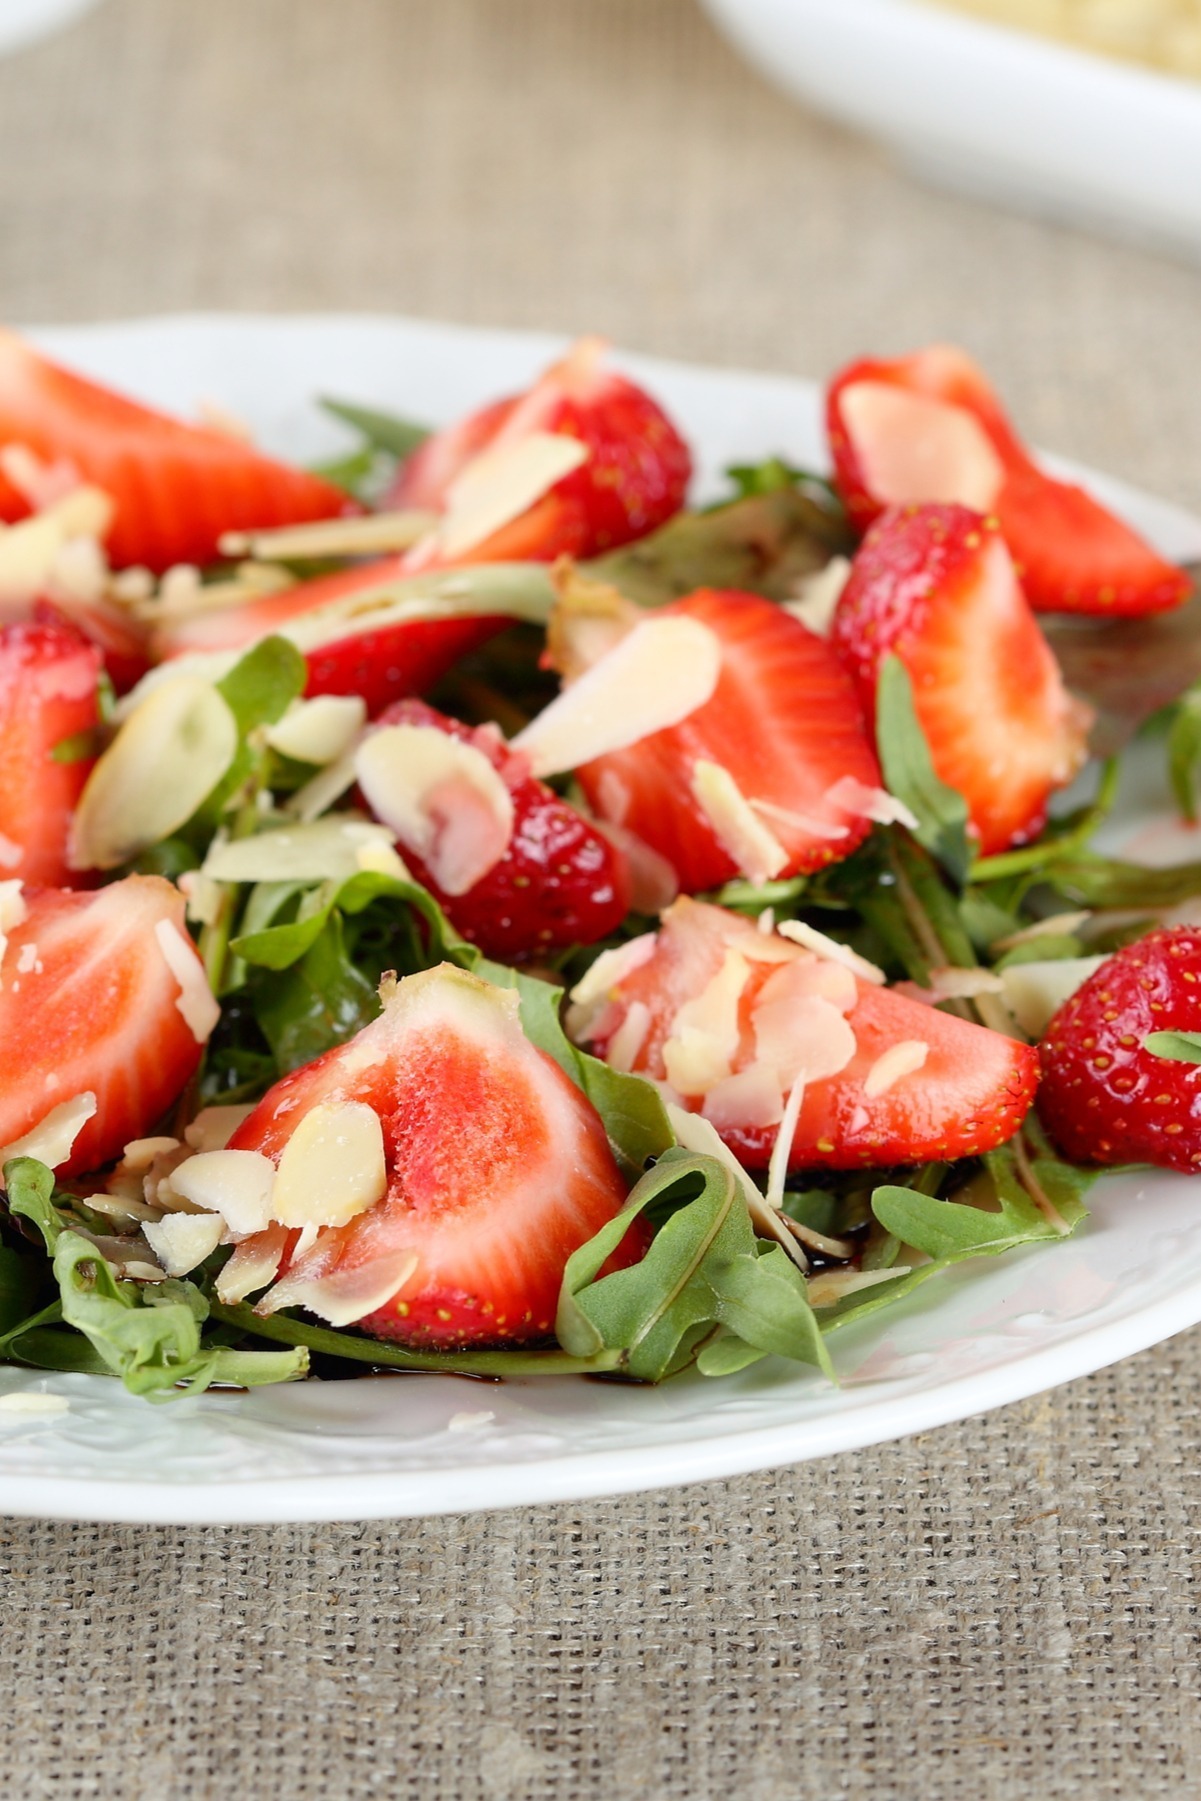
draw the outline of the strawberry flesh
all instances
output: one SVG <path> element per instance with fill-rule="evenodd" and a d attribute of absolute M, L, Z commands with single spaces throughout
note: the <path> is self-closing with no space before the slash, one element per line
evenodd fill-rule
<path fill-rule="evenodd" d="M 1111 1164 L 1145 1162 L 1195 1173 L 1201 1169 L 1201 1066 L 1157 1056 L 1143 1046 L 1148 1034 L 1162 1032 L 1201 1033 L 1201 931 L 1189 925 L 1158 929 L 1108 958 L 1061 1007 L 1050 1022 L 1040 1048 L 1043 1072 L 1038 1112 L 1065 1156 L 1077 1162 Z"/>
<path fill-rule="evenodd" d="M 99 723 L 98 692 L 101 658 L 99 651 L 67 624 L 16 624 L 0 629 L 0 877 L 51 886 L 74 882 L 66 854 L 70 820 L 96 757 L 88 753 L 87 736 Z M 54 754 L 57 747 L 78 736 L 83 754 L 59 761 Z"/>
<path fill-rule="evenodd" d="M 596 815 L 636 834 L 672 865 L 684 892 L 700 892 L 739 875 L 739 867 L 692 790 L 697 762 L 714 763 L 729 773 L 743 796 L 787 853 L 779 875 L 808 873 L 849 855 L 872 828 L 864 814 L 831 792 L 845 776 L 871 790 L 879 786 L 880 774 L 854 687 L 827 643 L 774 603 L 755 595 L 735 591 L 699 590 L 658 612 L 691 617 L 712 630 L 721 644 L 721 673 L 711 698 L 681 722 L 582 765 L 576 775 Z"/>
<path fill-rule="evenodd" d="M 278 1082 L 230 1142 L 277 1160 L 300 1119 L 316 1104 L 354 1100 L 373 1107 L 382 1124 L 388 1184 L 385 1198 L 345 1226 L 323 1230 L 302 1260 L 306 1277 L 344 1275 L 411 1249 L 417 1265 L 397 1294 L 355 1323 L 370 1335 L 422 1348 L 517 1343 L 546 1338 L 552 1331 L 564 1264 L 625 1204 L 626 1190 L 597 1112 L 557 1065 L 523 1036 L 517 997 L 445 965 L 399 984 L 378 1019 L 352 1040 Z M 646 1238 L 635 1228 L 611 1265 L 618 1268 L 641 1254 Z"/>
<path fill-rule="evenodd" d="M 1177 607 L 1190 593 L 1190 578 L 1084 490 L 1049 475 L 1037 465 L 1014 431 L 982 370 L 962 351 L 950 346 L 936 345 L 896 360 L 861 359 L 835 376 L 827 394 L 827 427 L 838 487 L 853 521 L 864 529 L 889 505 L 916 502 L 963 502 L 996 516 L 1017 565 L 1030 603 L 1037 609 L 1114 616 L 1138 616 Z M 908 414 L 886 401 L 889 393 L 923 403 Z"/>
<path fill-rule="evenodd" d="M 617 930 L 630 907 L 630 883 L 624 855 L 571 806 L 529 773 L 527 759 L 508 749 L 495 726 L 472 728 L 418 701 L 406 699 L 386 710 L 376 723 L 433 727 L 480 750 L 500 773 L 510 793 L 515 815 L 512 835 L 503 857 L 463 894 L 446 895 L 411 846 L 401 843 L 405 859 L 420 881 L 432 891 L 457 929 L 490 957 L 511 963 L 575 944 L 589 944 Z"/>
<path fill-rule="evenodd" d="M 910 674 L 916 711 L 938 775 L 965 798 L 984 855 L 1037 836 L 1044 823 L 1049 794 L 1072 779 L 1085 757 L 1089 712 L 1066 692 L 1055 658 L 1026 602 L 997 523 L 960 506 L 926 505 L 889 510 L 868 531 L 836 608 L 830 642 L 855 679 L 865 708 L 874 713 L 876 681 L 883 657 L 895 653 Z"/>
<path fill-rule="evenodd" d="M 127 1142 L 147 1134 L 184 1088 L 200 1063 L 202 1048 L 179 1010 L 180 984 L 167 962 L 155 928 L 166 921 L 187 945 L 183 896 L 160 877 L 132 875 L 90 894 L 37 888 L 25 894 L 26 917 L 7 931 L 0 988 L 0 1144 L 10 1144 L 36 1126 L 55 1106 L 89 1090 L 96 1096 L 97 1112 L 84 1126 L 59 1174 L 89 1171 L 118 1155 Z"/>
<path fill-rule="evenodd" d="M 272 527 L 335 516 L 349 510 L 345 494 L 324 479 L 273 460 L 230 435 L 170 418 L 46 360 L 14 333 L 0 331 L 0 445 L 21 445 L 48 462 L 69 461 L 81 478 L 106 490 L 116 504 L 116 515 L 106 546 L 116 567 L 142 563 L 157 573 L 178 562 L 206 564 L 217 556 L 220 536 L 227 531 Z M 29 512 L 25 499 L 0 472 L 0 518 L 13 522 Z"/>

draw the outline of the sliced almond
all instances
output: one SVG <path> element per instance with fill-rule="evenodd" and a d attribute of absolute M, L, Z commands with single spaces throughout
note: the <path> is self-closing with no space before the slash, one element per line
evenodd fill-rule
<path fill-rule="evenodd" d="M 66 1162 L 81 1130 L 97 1111 L 96 1095 L 86 1091 L 56 1105 L 32 1128 L 16 1140 L 0 1149 L 0 1172 L 7 1161 L 20 1157 L 32 1157 L 53 1170 Z"/>
<path fill-rule="evenodd" d="M 911 810 L 901 801 L 883 788 L 870 786 L 851 776 L 843 776 L 828 789 L 825 798 L 833 806 L 880 825 L 899 823 L 914 831 L 919 823 Z"/>
<path fill-rule="evenodd" d="M 172 1136 L 163 1135 L 147 1137 L 131 1141 L 124 1146 L 120 1166 L 123 1173 L 143 1175 L 157 1159 L 178 1149 L 180 1141 Z"/>
<path fill-rule="evenodd" d="M 739 1007 L 749 974 L 749 965 L 735 950 L 727 951 L 721 968 L 698 995 L 679 1009 L 672 1022 L 671 1034 L 663 1046 L 663 1058 L 667 1081 L 684 1096 L 701 1096 L 729 1075 L 738 1050 L 740 1034 Z"/>
<path fill-rule="evenodd" d="M 648 1037 L 652 1023 L 650 1011 L 646 1004 L 636 1000 L 630 1004 L 620 1025 L 610 1038 L 605 1050 L 605 1059 L 611 1068 L 622 1073 L 630 1073 Z"/>
<path fill-rule="evenodd" d="M 206 1043 L 220 1017 L 220 1007 L 212 992 L 202 964 L 190 939 L 169 919 L 156 923 L 155 934 L 165 960 L 180 989 L 175 1004 L 197 1043 Z"/>
<path fill-rule="evenodd" d="M 1100 956 L 1030 962 L 1014 965 L 1000 972 L 1003 1001 L 1019 1026 L 1031 1039 L 1040 1040 L 1057 1010 L 1105 961 Z"/>
<path fill-rule="evenodd" d="M 702 1109 L 703 1115 L 719 1132 L 764 1129 L 777 1125 L 782 1118 L 783 1102 L 780 1084 L 775 1069 L 759 1063 L 753 1063 L 745 1069 L 718 1082 L 707 1092 Z"/>
<path fill-rule="evenodd" d="M 407 551 L 438 525 L 437 515 L 412 509 L 405 509 L 317 521 L 270 529 L 225 532 L 218 544 L 224 557 L 251 556 L 268 562 L 273 559 L 286 562 L 314 558 L 368 556 Z"/>
<path fill-rule="evenodd" d="M 829 633 L 838 601 L 851 571 L 851 562 L 843 556 L 834 556 L 824 568 L 803 579 L 797 599 L 785 602 L 785 610 L 819 636 L 826 637 Z"/>
<path fill-rule="evenodd" d="M 393 833 L 386 827 L 346 814 L 276 828 L 248 837 L 213 844 L 202 867 L 202 875 L 214 881 L 230 883 L 255 883 L 281 881 L 344 881 L 361 869 L 359 854 L 363 849 L 377 845 L 391 851 Z"/>
<path fill-rule="evenodd" d="M 340 1270 L 320 1276 L 306 1276 L 301 1267 L 286 1274 L 273 1290 L 258 1303 L 255 1312 L 268 1316 L 284 1307 L 301 1307 L 337 1328 L 352 1325 L 398 1298 L 419 1267 L 416 1253 L 402 1250 L 389 1256 L 378 1257 L 353 1270 Z"/>
<path fill-rule="evenodd" d="M 723 848 L 745 878 L 752 883 L 762 883 L 781 873 L 788 864 L 788 852 L 760 818 L 727 769 L 711 761 L 698 760 L 694 767 L 691 785 L 693 795 Z"/>
<path fill-rule="evenodd" d="M 927 1042 L 920 1040 L 904 1040 L 890 1047 L 873 1063 L 864 1079 L 864 1092 L 870 1098 L 878 1098 L 889 1091 L 902 1079 L 921 1070 L 928 1059 L 930 1047 Z"/>
<path fill-rule="evenodd" d="M 194 1152 L 206 1152 L 224 1149 L 238 1127 L 254 1109 L 252 1104 L 215 1105 L 201 1110 L 185 1130 L 185 1141 Z"/>
<path fill-rule="evenodd" d="M 273 1219 L 272 1196 L 276 1172 L 272 1161 L 261 1153 L 245 1150 L 217 1149 L 192 1156 L 172 1173 L 172 1185 L 179 1194 L 196 1205 L 218 1214 L 235 1237 L 247 1237 L 263 1230 Z"/>
<path fill-rule="evenodd" d="M 60 553 L 70 540 L 82 537 L 102 538 L 112 521 L 114 506 L 109 496 L 95 487 L 81 485 L 42 511 L 14 525 L 0 528 L 0 604 L 11 604 L 33 600 L 46 589 Z"/>
<path fill-rule="evenodd" d="M 645 618 L 565 690 L 513 740 L 513 748 L 522 750 L 530 759 L 535 774 L 543 777 L 570 770 L 680 723 L 711 699 L 721 670 L 721 646 L 716 634 L 696 619 L 675 615 Z"/>
<path fill-rule="evenodd" d="M 272 1202 L 274 1218 L 291 1227 L 343 1225 L 381 1200 L 388 1189 L 382 1123 L 372 1107 L 357 1101 L 321 1103 L 305 1114 L 289 1137 L 277 1165 Z"/>
<path fill-rule="evenodd" d="M 720 1137 L 712 1123 L 698 1114 L 691 1113 L 668 1101 L 666 1107 L 668 1118 L 679 1144 L 686 1149 L 712 1156 L 733 1174 L 746 1203 L 749 1215 L 760 1232 L 775 1239 L 802 1269 L 809 1269 L 808 1261 L 796 1240 L 783 1224 L 776 1209 L 771 1207 L 748 1173 Z"/>
<path fill-rule="evenodd" d="M 482 452 L 464 467 L 448 488 L 446 510 L 433 535 L 437 555 L 445 559 L 458 558 L 521 516 L 560 481 L 587 462 L 591 451 L 580 439 L 536 430 L 517 440 L 498 444 Z"/>
<path fill-rule="evenodd" d="M 868 489 L 882 504 L 902 504 L 931 502 L 958 503 L 987 514 L 995 504 L 1006 474 L 1001 459 L 980 422 L 967 409 L 871 379 L 853 383 L 841 392 L 843 422 L 857 452 Z"/>
<path fill-rule="evenodd" d="M 366 704 L 359 695 L 322 695 L 294 703 L 281 719 L 267 728 L 264 734 L 267 743 L 282 754 L 298 761 L 321 767 L 328 766 L 351 749 L 366 719 Z"/>
<path fill-rule="evenodd" d="M 628 975 L 644 964 L 655 954 L 658 934 L 648 931 L 612 949 L 601 952 L 582 978 L 570 991 L 569 1000 L 574 1006 L 589 1007 L 598 1001 L 608 1000 Z"/>
<path fill-rule="evenodd" d="M 806 1089 L 806 1078 L 803 1072 L 796 1077 L 787 1095 L 769 1164 L 765 1200 L 767 1207 L 776 1212 L 782 1207 L 786 1188 L 789 1161 Z"/>
<path fill-rule="evenodd" d="M 826 959 L 842 964 L 861 980 L 876 985 L 883 985 L 885 981 L 884 972 L 851 949 L 800 920 L 784 920 L 776 927 L 780 935 Z"/>
<path fill-rule="evenodd" d="M 438 886 L 448 895 L 464 894 L 504 856 L 511 840 L 515 817 L 512 795 L 491 761 L 474 745 L 455 738 L 435 727 L 397 724 L 369 733 L 355 755 L 355 774 L 374 813 L 384 821 L 405 848 L 425 863 Z"/>
<path fill-rule="evenodd" d="M 289 1229 L 277 1223 L 239 1244 L 216 1278 L 215 1287 L 218 1300 L 227 1305 L 235 1305 L 264 1288 L 275 1279 L 288 1243 Z"/>
<path fill-rule="evenodd" d="M 815 1308 L 831 1306 L 849 1295 L 898 1278 L 911 1273 L 911 1265 L 898 1265 L 891 1268 L 871 1271 L 850 1269 L 823 1271 L 809 1281 L 807 1288 L 810 1305 Z"/>
<path fill-rule="evenodd" d="M 218 1214 L 180 1213 L 166 1216 L 158 1222 L 146 1221 L 142 1228 L 146 1239 L 166 1274 L 171 1277 L 182 1277 L 197 1267 L 218 1247 L 225 1228 L 225 1222 Z"/>
<path fill-rule="evenodd" d="M 183 826 L 230 768 L 237 750 L 238 730 L 232 711 L 211 683 L 197 676 L 181 675 L 152 690 L 126 720 L 89 775 L 75 815 L 71 841 L 71 864 L 77 869 L 112 869 L 129 860 Z"/>
<path fill-rule="evenodd" d="M 843 1011 L 825 999 L 801 992 L 785 992 L 756 1004 L 752 1017 L 756 1060 L 776 1070 L 781 1088 L 787 1091 L 801 1074 L 814 1083 L 841 1072 L 855 1056 L 856 1039 Z"/>

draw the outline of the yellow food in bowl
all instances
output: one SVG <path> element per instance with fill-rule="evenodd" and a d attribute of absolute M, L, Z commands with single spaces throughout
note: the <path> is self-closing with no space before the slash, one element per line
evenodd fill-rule
<path fill-rule="evenodd" d="M 939 4 L 1001 24 L 1041 33 L 1091 50 L 1147 64 L 1180 75 L 1201 78 L 1201 0 L 938 0 Z"/>

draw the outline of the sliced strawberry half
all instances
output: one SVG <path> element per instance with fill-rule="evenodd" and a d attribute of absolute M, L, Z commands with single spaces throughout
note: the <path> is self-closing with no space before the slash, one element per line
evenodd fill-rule
<path fill-rule="evenodd" d="M 66 624 L 17 624 L 0 629 L 0 876 L 51 886 L 72 880 L 66 853 L 70 819 L 96 757 L 88 753 L 86 735 L 99 724 L 98 693 L 101 659 L 97 649 Z M 64 761 L 55 758 L 55 749 L 78 737 L 84 739 Z"/>
<path fill-rule="evenodd" d="M 883 657 L 893 652 L 909 671 L 916 710 L 938 775 L 964 797 L 983 853 L 989 854 L 1035 836 L 1044 824 L 1049 794 L 1072 779 L 1085 758 L 1090 711 L 1066 692 L 1055 658 L 1027 604 L 997 523 L 960 506 L 924 505 L 890 510 L 868 531 L 835 611 L 831 643 L 855 678 L 865 709 L 874 710 L 877 677 Z"/>
<path fill-rule="evenodd" d="M 143 564 L 157 572 L 182 561 L 204 565 L 215 559 L 223 532 L 284 525 L 339 515 L 349 508 L 345 495 L 326 480 L 275 461 L 225 433 L 172 419 L 48 361 L 14 333 L 0 331 L 0 445 L 20 445 L 49 463 L 69 462 L 82 478 L 104 489 L 116 503 L 116 517 L 106 544 L 114 566 Z M 17 520 L 29 511 L 25 499 L 0 472 L 0 519 Z"/>
<path fill-rule="evenodd" d="M 837 960 L 840 952 L 816 939 L 820 954 L 716 907 L 684 899 L 667 911 L 658 934 L 634 941 L 598 963 L 575 991 L 568 1021 L 574 1035 L 615 1065 L 667 1083 L 684 1106 L 705 1115 L 748 1168 L 765 1168 L 771 1157 L 794 1083 L 803 1080 L 803 1096 L 788 1152 L 788 1168 L 851 1168 L 961 1158 L 989 1150 L 1012 1136 L 1031 1105 L 1038 1079 L 1038 1056 L 1030 1047 L 903 997 Z"/>
<path fill-rule="evenodd" d="M 376 722 L 377 729 L 407 728 L 367 792 L 370 805 L 397 833 L 403 855 L 419 879 L 432 890 L 459 931 L 493 958 L 508 962 L 524 960 L 556 948 L 592 943 L 617 929 L 630 907 L 630 882 L 624 856 L 574 808 L 530 774 L 527 758 L 507 748 L 496 726 L 469 727 L 415 699 L 389 707 Z M 461 766 L 449 763 L 440 775 L 431 771 L 415 782 L 420 734 L 437 731 L 465 749 Z M 488 865 L 475 880 L 463 883 L 481 863 Z"/>
<path fill-rule="evenodd" d="M 648 624 L 630 607 L 613 621 L 613 633 L 594 635 L 594 621 L 583 611 L 575 632 L 569 594 L 551 628 L 557 665 L 581 681 L 596 680 L 602 657 L 629 655 L 624 637 L 661 632 L 667 621 L 694 621 L 715 648 L 716 677 L 705 699 L 677 723 L 637 734 L 632 678 L 636 674 L 647 695 L 646 727 L 654 727 L 660 694 L 666 694 L 681 667 L 631 670 L 631 689 L 623 710 L 615 713 L 627 743 L 577 766 L 577 777 L 596 816 L 634 833 L 674 867 L 681 889 L 695 893 L 745 873 L 752 880 L 809 872 L 848 855 L 869 832 L 881 776 L 850 678 L 825 641 L 775 604 L 750 593 L 704 589 L 656 611 Z"/>
<path fill-rule="evenodd" d="M 580 341 L 524 394 L 492 404 L 428 440 L 405 463 L 386 504 L 442 512 L 453 497 L 455 485 L 476 459 L 486 454 L 492 458 L 538 433 L 577 441 L 586 453 L 581 463 L 518 514 L 449 561 L 494 561 L 595 555 L 648 533 L 674 515 L 683 505 L 691 473 L 691 452 L 661 407 L 639 386 L 603 365 L 604 342 L 589 337 Z M 415 554 L 414 567 L 445 558 L 433 543 Z"/>
<path fill-rule="evenodd" d="M 305 651 L 309 672 L 306 694 L 361 694 L 373 713 L 397 698 L 426 690 L 459 660 L 512 622 L 506 617 L 463 612 L 459 617 L 435 606 L 424 619 L 419 606 L 389 606 L 389 587 L 408 578 L 402 557 L 388 557 L 295 585 L 250 603 L 176 622 L 156 633 L 155 650 L 162 659 L 194 651 L 243 651 L 276 631 L 289 635 Z"/>
<path fill-rule="evenodd" d="M 363 1310 L 352 1322 L 373 1335 L 422 1348 L 525 1342 L 550 1335 L 566 1259 L 622 1208 L 627 1194 L 597 1113 L 552 1060 L 524 1038 L 518 996 L 445 965 L 394 985 L 380 1017 L 351 1041 L 279 1082 L 236 1132 L 230 1148 L 261 1152 L 277 1164 L 298 1125 L 318 1106 L 366 1105 L 380 1121 L 384 1164 L 382 1196 L 346 1224 L 325 1226 L 303 1253 L 292 1243 L 279 1287 L 260 1301 L 259 1307 L 300 1306 L 348 1324 L 354 1295 Z M 646 1240 L 636 1228 L 621 1247 L 615 1267 L 639 1256 Z"/>
<path fill-rule="evenodd" d="M 862 359 L 841 372 L 830 385 L 827 400 L 828 432 L 838 486 L 853 521 L 864 528 L 887 506 L 932 502 L 957 503 L 997 516 L 1032 605 L 1040 609 L 1118 616 L 1157 612 L 1179 605 L 1190 592 L 1189 578 L 1082 488 L 1050 476 L 1037 465 L 1015 433 L 983 372 L 963 351 L 942 344 L 893 360 Z"/>
<path fill-rule="evenodd" d="M 172 885 L 157 877 L 133 875 L 90 894 L 31 889 L 8 911 L 0 988 L 0 1144 L 9 1146 L 39 1125 L 54 1108 L 88 1092 L 95 1096 L 96 1111 L 79 1132 L 69 1156 L 57 1166 L 61 1175 L 93 1170 L 118 1154 L 127 1142 L 147 1134 L 182 1091 L 200 1063 L 204 1037 L 216 1014 L 201 964 L 184 926 L 184 899 Z"/>

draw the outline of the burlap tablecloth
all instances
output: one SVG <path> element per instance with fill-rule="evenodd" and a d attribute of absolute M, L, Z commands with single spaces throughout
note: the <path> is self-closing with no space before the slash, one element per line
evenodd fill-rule
<path fill-rule="evenodd" d="M 453 1801 L 644 1795 L 1004 1801 L 1201 1794 L 1196 1544 L 1201 1338 L 1196 1332 L 1064 1391 L 900 1445 L 684 1492 L 389 1526 L 181 1530 L 4 1523 L 0 1529 L 0 1738 L 14 1796 L 129 1798 L 434 1796 Z M 941 335 L 966 340 L 995 372 L 1033 436 L 1201 507 L 1201 272 L 917 189 L 865 145 L 791 109 L 742 70 L 685 0 L 109 0 L 69 36 L 0 64 L 0 316 L 64 321 L 190 308 L 374 308 L 501 324 L 599 330 L 636 349 L 814 375 L 864 349 L 896 350 Z"/>

